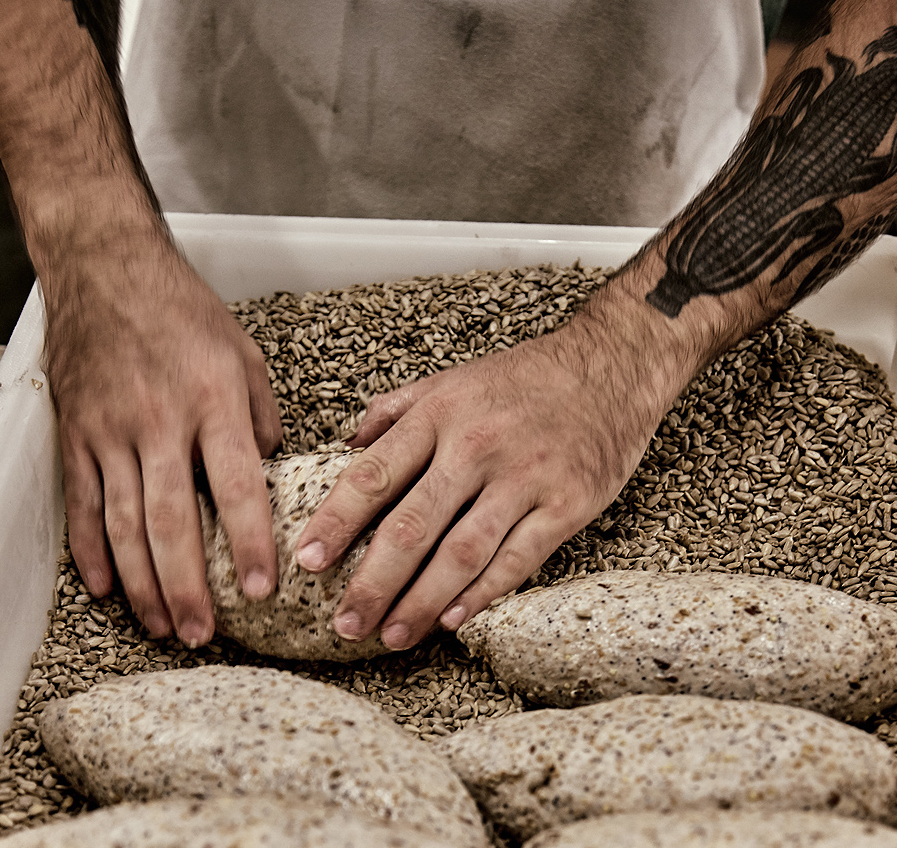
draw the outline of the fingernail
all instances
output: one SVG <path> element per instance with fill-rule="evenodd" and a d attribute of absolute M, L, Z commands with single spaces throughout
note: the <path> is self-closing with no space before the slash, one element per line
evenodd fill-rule
<path fill-rule="evenodd" d="M 274 588 L 274 580 L 266 572 L 259 570 L 254 570 L 248 573 L 243 583 L 243 592 L 246 598 L 250 600 L 261 600 L 269 596 Z"/>
<path fill-rule="evenodd" d="M 198 619 L 189 619 L 177 629 L 178 636 L 182 643 L 188 648 L 192 650 L 208 642 L 211 638 L 213 634 L 213 628 Z"/>
<path fill-rule="evenodd" d="M 339 613 L 334 617 L 333 624 L 334 629 L 341 638 L 352 641 L 360 639 L 361 627 L 361 621 L 359 615 L 353 612 Z"/>
<path fill-rule="evenodd" d="M 440 621 L 444 628 L 451 631 L 457 630 L 464 622 L 467 616 L 467 611 L 466 607 L 460 604 L 456 604 L 444 613 L 441 617 Z"/>
<path fill-rule="evenodd" d="M 410 631 L 407 625 L 400 623 L 395 623 L 384 628 L 381 633 L 381 639 L 386 647 L 392 650 L 401 650 L 409 646 L 410 638 Z"/>
<path fill-rule="evenodd" d="M 151 637 L 157 639 L 170 635 L 171 629 L 171 624 L 169 618 L 163 613 L 156 611 L 147 614 L 146 618 L 145 625 Z"/>
<path fill-rule="evenodd" d="M 322 570 L 324 566 L 325 552 L 322 542 L 311 542 L 299 549 L 298 554 L 299 563 L 301 567 L 308 571 L 315 572 Z"/>

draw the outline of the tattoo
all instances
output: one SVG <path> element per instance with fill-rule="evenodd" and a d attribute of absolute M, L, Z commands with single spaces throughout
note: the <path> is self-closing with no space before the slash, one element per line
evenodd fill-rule
<path fill-rule="evenodd" d="M 869 43 L 864 52 L 865 70 L 859 74 L 852 60 L 829 53 L 826 59 L 835 77 L 823 87 L 823 68 L 810 68 L 798 74 L 776 104 L 783 112 L 765 117 L 749 133 L 724 175 L 686 216 L 681 229 L 672 240 L 666 257 L 667 271 L 646 300 L 672 319 L 693 298 L 703 294 L 720 294 L 746 286 L 781 260 L 781 266 L 770 285 L 777 286 L 811 256 L 828 247 L 831 251 L 814 265 L 797 288 L 795 300 L 816 289 L 888 227 L 889 215 L 880 216 L 845 233 L 845 221 L 836 204 L 844 198 L 870 190 L 897 173 L 897 132 L 887 154 L 874 155 L 897 119 L 897 27 L 890 27 L 881 38 Z M 881 53 L 887 57 L 875 63 Z"/>

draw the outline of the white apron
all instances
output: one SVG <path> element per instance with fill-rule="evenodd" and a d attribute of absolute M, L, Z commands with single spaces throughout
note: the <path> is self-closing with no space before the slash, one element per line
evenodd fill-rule
<path fill-rule="evenodd" d="M 138 148 L 166 211 L 635 225 L 658 225 L 678 209 L 726 158 L 747 125 L 763 84 L 763 37 L 758 0 L 263 0 L 144 0 L 124 80 Z"/>

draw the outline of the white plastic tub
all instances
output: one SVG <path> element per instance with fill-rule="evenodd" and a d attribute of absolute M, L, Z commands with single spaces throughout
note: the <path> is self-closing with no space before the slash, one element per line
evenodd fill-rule
<path fill-rule="evenodd" d="M 617 266 L 630 256 L 652 232 L 644 229 L 559 226 L 208 216 L 180 214 L 169 216 L 173 230 L 193 263 L 227 301 L 285 290 L 304 291 L 420 275 L 550 262 L 570 264 L 579 258 L 586 265 Z M 8 727 L 15 709 L 16 697 L 46 627 L 63 525 L 60 461 L 53 412 L 40 360 L 43 337 L 43 308 L 35 286 L 0 365 L 0 728 Z M 818 325 L 835 329 L 837 336 L 889 370 L 894 385 L 893 355 L 897 344 L 897 239 L 884 238 L 837 280 L 800 308 L 799 313 Z"/>

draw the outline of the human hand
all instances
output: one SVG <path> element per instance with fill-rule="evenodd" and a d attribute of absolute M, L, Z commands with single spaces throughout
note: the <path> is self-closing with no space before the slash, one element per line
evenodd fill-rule
<path fill-rule="evenodd" d="M 260 460 L 278 445 L 282 433 L 262 354 L 231 317 L 222 302 L 161 234 L 72 253 L 41 275 L 48 311 L 46 370 L 58 415 L 71 551 L 89 592 L 99 597 L 111 591 L 114 564 L 133 610 L 154 637 L 167 635 L 173 630 L 191 648 L 207 642 L 215 632 L 193 475 L 194 461 L 201 460 L 233 547 L 236 567 L 246 596 L 259 599 L 271 593 L 278 577 L 269 503 Z"/>
<path fill-rule="evenodd" d="M 581 314 L 563 329 L 506 351 L 478 359 L 374 399 L 352 445 L 368 448 L 347 468 L 308 525 L 299 542 L 300 563 L 309 571 L 325 571 L 378 513 L 389 507 L 334 616 L 334 628 L 344 639 L 363 639 L 380 625 L 384 644 L 398 650 L 417 643 L 438 622 L 452 631 L 498 597 L 518 587 L 539 568 L 552 551 L 605 509 L 630 478 L 661 418 L 690 377 L 688 363 L 671 368 L 660 346 L 652 352 L 639 322 L 656 313 L 644 304 L 605 295 L 595 318 Z M 639 315 L 631 322 L 626 309 Z"/>

